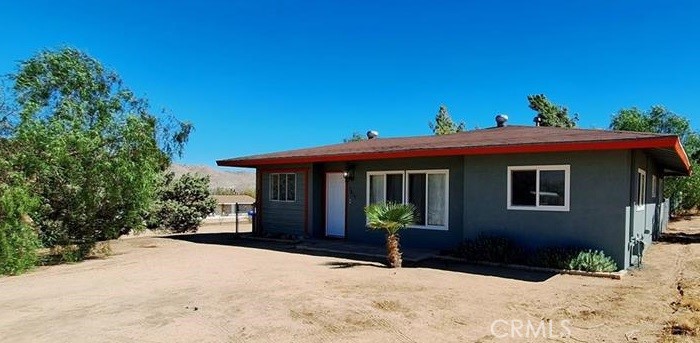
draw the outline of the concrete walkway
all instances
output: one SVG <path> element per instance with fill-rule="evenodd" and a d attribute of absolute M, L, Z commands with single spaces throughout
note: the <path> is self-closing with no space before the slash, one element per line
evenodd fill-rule
<path fill-rule="evenodd" d="M 323 252 L 377 258 L 381 259 L 386 258 L 386 249 L 384 245 L 372 245 L 353 243 L 341 240 L 307 239 L 301 243 L 297 244 L 296 248 L 301 250 Z M 418 262 L 429 259 L 439 254 L 439 250 L 407 248 L 401 247 L 403 261 L 414 262 Z"/>

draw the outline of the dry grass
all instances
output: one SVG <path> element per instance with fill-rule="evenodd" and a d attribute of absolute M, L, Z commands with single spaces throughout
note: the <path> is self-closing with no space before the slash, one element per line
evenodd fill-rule
<path fill-rule="evenodd" d="M 684 342 L 689 341 L 696 342 L 700 333 L 700 279 L 693 277 L 700 272 L 700 268 L 698 268 L 697 260 L 691 260 L 686 263 L 676 287 L 678 294 L 678 300 L 673 302 L 670 306 L 676 310 L 671 319 L 667 322 L 659 341 L 662 342 Z"/>
<path fill-rule="evenodd" d="M 372 306 L 378 309 L 391 312 L 396 312 L 403 311 L 404 309 L 399 302 L 395 301 L 387 300 L 382 300 L 380 301 L 373 301 Z"/>
<path fill-rule="evenodd" d="M 700 314 L 690 312 L 692 313 L 685 313 L 675 318 L 671 319 L 668 323 L 668 328 L 667 328 L 672 335 L 699 336 L 700 336 Z"/>
<path fill-rule="evenodd" d="M 106 242 L 99 242 L 93 247 L 88 255 L 88 258 L 104 258 L 108 257 L 112 255 L 112 250 L 111 245 L 109 241 L 104 241 Z"/>
<path fill-rule="evenodd" d="M 680 301 L 680 307 L 685 308 L 691 311 L 696 312 L 700 312 L 700 298 L 696 297 L 686 296 Z"/>

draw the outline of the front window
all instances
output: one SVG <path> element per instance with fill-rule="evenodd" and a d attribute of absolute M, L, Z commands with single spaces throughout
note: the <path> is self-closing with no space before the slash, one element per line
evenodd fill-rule
<path fill-rule="evenodd" d="M 292 173 L 274 173 L 270 175 L 270 199 L 273 201 L 281 201 L 292 202 L 296 200 L 296 174 Z"/>
<path fill-rule="evenodd" d="M 508 167 L 508 199 L 507 208 L 511 210 L 536 210 L 569 211 L 569 184 L 570 165 L 547 165 L 545 166 L 514 166 Z"/>
<path fill-rule="evenodd" d="M 404 175 L 402 171 L 398 172 L 395 171 L 391 172 L 368 172 L 368 204 L 388 202 L 403 203 Z"/>
<path fill-rule="evenodd" d="M 443 229 L 447 228 L 448 179 L 448 175 L 447 171 L 407 171 L 408 179 L 408 197 L 407 202 L 413 204 L 417 210 L 417 220 L 416 225 Z"/>
<path fill-rule="evenodd" d="M 387 202 L 402 203 L 412 203 L 416 208 L 417 223 L 413 226 L 420 228 L 447 230 L 448 224 L 448 170 L 428 170 L 424 171 L 401 171 L 367 172 L 367 204 Z"/>

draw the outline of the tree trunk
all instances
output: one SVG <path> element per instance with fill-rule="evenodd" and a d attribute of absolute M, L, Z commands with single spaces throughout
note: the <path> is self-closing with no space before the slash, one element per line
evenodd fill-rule
<path fill-rule="evenodd" d="M 401 253 L 399 247 L 399 234 L 388 234 L 387 237 L 387 243 L 386 243 L 388 263 L 391 268 L 401 268 L 402 264 L 402 260 Z"/>

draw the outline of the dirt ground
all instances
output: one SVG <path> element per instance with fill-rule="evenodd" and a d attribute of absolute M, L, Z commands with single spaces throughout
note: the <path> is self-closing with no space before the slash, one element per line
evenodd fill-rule
<path fill-rule="evenodd" d="M 231 234 L 208 227 L 205 233 L 174 238 L 142 237 L 112 241 L 113 256 L 75 264 L 40 268 L 22 276 L 0 278 L 0 342 L 236 342 L 241 341 L 304 342 L 509 342 L 513 341 L 618 342 L 692 341 L 698 337 L 669 335 L 668 323 L 678 316 L 679 287 L 700 280 L 700 218 L 673 223 L 672 235 L 680 239 L 654 244 L 646 254 L 644 267 L 619 280 L 525 272 L 498 268 L 434 262 L 398 270 L 384 268 L 381 263 L 302 253 L 281 244 L 234 240 Z M 529 321 L 535 329 L 543 322 L 548 326 L 536 336 L 531 331 L 511 329 Z"/>

